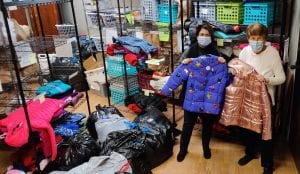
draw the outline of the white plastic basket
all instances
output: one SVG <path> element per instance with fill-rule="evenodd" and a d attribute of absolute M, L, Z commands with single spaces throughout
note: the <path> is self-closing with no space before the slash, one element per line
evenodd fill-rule
<path fill-rule="evenodd" d="M 97 13 L 89 12 L 86 13 L 87 21 L 87 25 L 92 28 L 98 28 L 99 24 L 98 22 Z M 101 19 L 100 20 L 101 22 Z"/>
<path fill-rule="evenodd" d="M 69 24 L 59 24 L 55 25 L 57 29 L 60 36 L 67 37 L 72 37 L 76 36 L 75 27 L 75 25 Z"/>
<path fill-rule="evenodd" d="M 105 83 L 105 80 L 104 67 L 100 67 L 92 70 L 90 70 L 83 72 L 86 74 L 86 78 L 89 84 L 92 84 L 89 82 L 93 82 L 95 81 L 101 83 Z"/>

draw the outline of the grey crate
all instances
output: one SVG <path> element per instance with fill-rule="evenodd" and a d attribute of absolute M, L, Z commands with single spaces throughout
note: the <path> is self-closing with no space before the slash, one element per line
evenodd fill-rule
<path fill-rule="evenodd" d="M 141 3 L 141 14 L 142 20 L 151 21 L 157 21 L 159 20 L 158 5 L 158 1 L 156 0 L 142 0 Z"/>
<path fill-rule="evenodd" d="M 60 36 L 67 37 L 72 37 L 76 36 L 75 27 L 75 25 L 69 24 L 59 24 L 55 25 L 57 29 Z"/>
<path fill-rule="evenodd" d="M 216 3 L 210 1 L 202 2 L 196 1 L 198 2 L 193 2 L 194 10 L 194 14 L 195 18 L 206 19 L 210 20 L 215 21 L 216 11 Z"/>

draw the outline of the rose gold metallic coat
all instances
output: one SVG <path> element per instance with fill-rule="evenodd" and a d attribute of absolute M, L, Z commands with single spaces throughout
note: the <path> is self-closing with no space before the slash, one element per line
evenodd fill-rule
<path fill-rule="evenodd" d="M 222 112 L 220 122 L 221 123 L 227 126 L 231 125 L 235 125 L 244 128 L 249 129 L 258 133 L 262 133 L 262 140 L 268 140 L 272 139 L 271 116 L 271 104 L 266 85 L 263 81 L 259 80 L 259 76 L 257 72 L 249 65 L 245 63 L 239 59 L 234 59 L 228 63 L 229 68 L 231 68 L 236 74 L 232 83 L 226 88 L 226 92 L 225 101 Z"/>

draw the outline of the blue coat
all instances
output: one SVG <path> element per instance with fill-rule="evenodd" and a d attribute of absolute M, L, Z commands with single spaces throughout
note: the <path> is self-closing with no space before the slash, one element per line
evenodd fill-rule
<path fill-rule="evenodd" d="M 225 88 L 229 80 L 228 71 L 227 65 L 218 62 L 218 57 L 213 55 L 205 55 L 197 58 L 193 59 L 193 61 L 186 65 L 182 64 L 176 68 L 167 82 L 161 90 L 165 95 L 170 96 L 173 90 L 175 90 L 183 81 L 187 80 L 187 87 L 183 107 L 187 111 L 199 113 L 220 114 L 224 100 Z"/>

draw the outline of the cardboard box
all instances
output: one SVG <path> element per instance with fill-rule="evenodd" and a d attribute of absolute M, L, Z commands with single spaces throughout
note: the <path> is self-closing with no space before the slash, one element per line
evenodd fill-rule
<path fill-rule="evenodd" d="M 92 56 L 91 56 L 83 62 L 83 67 L 84 65 L 85 70 L 92 70 L 100 67 L 103 66 L 103 61 L 101 53 L 99 53 L 95 56 L 97 57 L 95 58 Z"/>
<path fill-rule="evenodd" d="M 153 46 L 158 47 L 160 47 L 159 37 L 159 33 L 157 32 L 144 32 L 143 34 L 143 38 L 153 45 Z"/>

